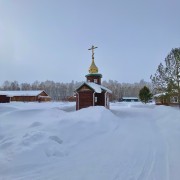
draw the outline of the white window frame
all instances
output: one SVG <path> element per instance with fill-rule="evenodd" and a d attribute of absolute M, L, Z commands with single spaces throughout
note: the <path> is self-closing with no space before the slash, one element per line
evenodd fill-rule
<path fill-rule="evenodd" d="M 98 83 L 98 79 L 94 79 L 94 83 Z"/>

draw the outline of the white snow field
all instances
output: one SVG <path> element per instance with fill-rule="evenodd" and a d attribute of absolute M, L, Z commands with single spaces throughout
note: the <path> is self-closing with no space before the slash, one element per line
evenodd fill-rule
<path fill-rule="evenodd" d="M 14 103 L 0 104 L 0 180 L 180 180 L 180 110 L 175 108 L 162 106 L 156 106 L 153 104 L 144 105 L 140 103 L 111 103 L 111 110 L 108 110 L 103 107 L 89 107 L 75 112 L 75 103 L 56 103 L 51 102 L 47 103 Z"/>

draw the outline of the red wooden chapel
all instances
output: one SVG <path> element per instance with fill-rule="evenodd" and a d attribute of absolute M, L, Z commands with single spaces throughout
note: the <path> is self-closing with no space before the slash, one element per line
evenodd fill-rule
<path fill-rule="evenodd" d="M 86 82 L 85 82 L 75 90 L 76 96 L 76 110 L 77 110 L 91 106 L 104 106 L 109 109 L 109 95 L 113 92 L 107 88 L 101 85 L 101 80 L 102 76 L 103 75 L 98 73 L 98 69 L 94 61 L 94 49 L 98 47 L 91 46 L 93 47 L 87 50 L 92 50 L 92 61 L 91 65 L 89 69 L 89 74 L 86 75 Z"/>

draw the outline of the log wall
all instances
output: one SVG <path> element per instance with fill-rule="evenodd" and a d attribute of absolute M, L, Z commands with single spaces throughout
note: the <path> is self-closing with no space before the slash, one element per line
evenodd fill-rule
<path fill-rule="evenodd" d="M 10 97 L 8 97 L 5 95 L 0 95 L 0 103 L 9 103 L 10 101 Z"/>

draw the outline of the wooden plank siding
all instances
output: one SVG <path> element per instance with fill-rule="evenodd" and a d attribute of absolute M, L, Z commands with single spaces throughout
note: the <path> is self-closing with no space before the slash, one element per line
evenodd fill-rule
<path fill-rule="evenodd" d="M 79 94 L 79 109 L 85 108 L 91 106 L 93 106 L 93 92 L 91 91 L 84 91 L 86 92 L 81 92 L 77 93 Z"/>
<path fill-rule="evenodd" d="M 12 98 L 11 96 L 11 101 L 18 101 L 27 102 L 31 102 L 38 101 L 38 96 L 13 96 Z"/>
<path fill-rule="evenodd" d="M 5 95 L 0 95 L 0 103 L 9 103 L 10 101 L 10 97 L 8 97 Z"/>
<path fill-rule="evenodd" d="M 48 94 L 43 91 L 38 95 L 43 96 L 48 96 Z"/>

